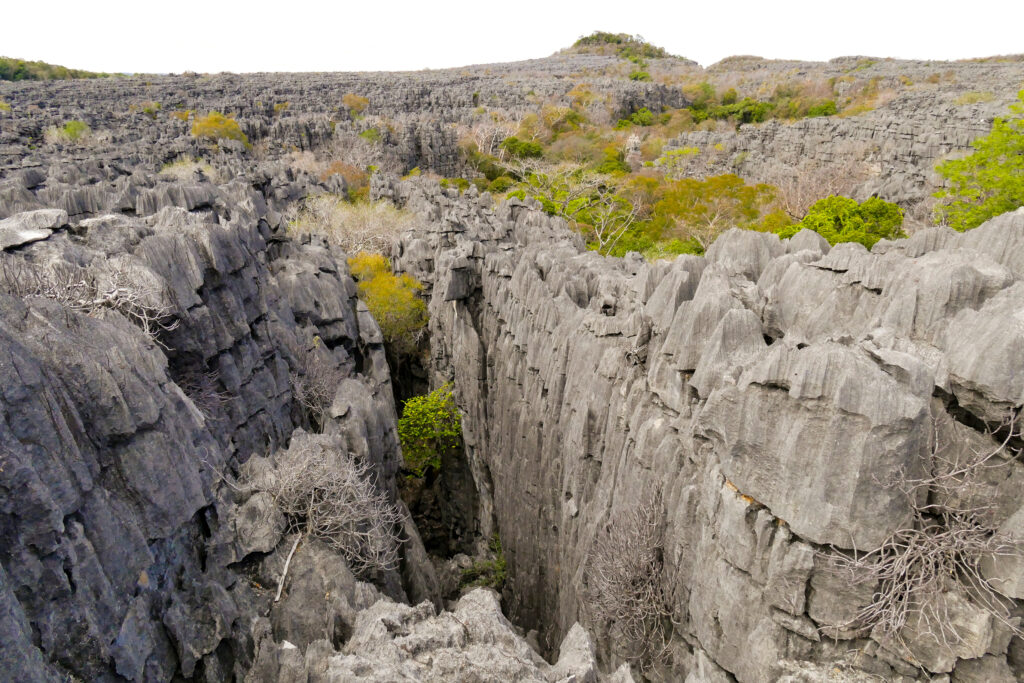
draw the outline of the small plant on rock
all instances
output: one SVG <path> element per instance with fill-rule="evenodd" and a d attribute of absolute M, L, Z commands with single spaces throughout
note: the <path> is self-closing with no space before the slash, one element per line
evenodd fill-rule
<path fill-rule="evenodd" d="M 416 476 L 422 477 L 429 470 L 439 470 L 443 453 L 458 447 L 461 442 L 461 419 L 452 394 L 452 385 L 448 383 L 423 396 L 410 398 L 405 404 L 397 426 L 406 465 Z"/>
<path fill-rule="evenodd" d="M 362 252 L 348 260 L 353 276 L 357 282 L 359 294 L 379 326 L 390 353 L 398 358 L 416 353 L 428 319 L 426 304 L 417 295 L 423 285 L 407 274 L 398 275 L 392 274 L 389 260 L 381 255 Z"/>
<path fill-rule="evenodd" d="M 242 131 L 237 121 L 217 111 L 213 111 L 206 115 L 195 120 L 192 127 L 192 135 L 197 138 L 210 140 L 216 143 L 221 140 L 227 139 L 240 141 L 248 148 L 252 147 L 247 137 Z"/>
<path fill-rule="evenodd" d="M 67 144 L 85 142 L 91 136 L 92 131 L 88 124 L 79 120 L 74 120 L 67 122 L 63 127 L 51 127 L 46 130 L 44 135 L 47 142 L 55 143 L 59 142 Z"/>
<path fill-rule="evenodd" d="M 469 567 L 463 571 L 460 581 L 460 588 L 473 587 L 489 587 L 500 592 L 504 586 L 507 576 L 507 565 L 499 537 L 496 533 L 491 540 L 489 547 L 491 555 L 490 559 L 476 561 Z"/>

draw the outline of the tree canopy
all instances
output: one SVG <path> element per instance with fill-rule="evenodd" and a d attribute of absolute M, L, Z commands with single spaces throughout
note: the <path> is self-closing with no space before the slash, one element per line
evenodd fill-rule
<path fill-rule="evenodd" d="M 937 166 L 936 170 L 949 184 L 948 188 L 938 191 L 935 196 L 946 201 L 936 207 L 936 219 L 960 231 L 971 229 L 993 217 L 1024 205 L 1024 89 L 1018 93 L 1018 101 L 1010 106 L 1012 117 L 994 119 L 991 133 L 972 142 L 975 152 L 963 158 L 945 161 Z"/>

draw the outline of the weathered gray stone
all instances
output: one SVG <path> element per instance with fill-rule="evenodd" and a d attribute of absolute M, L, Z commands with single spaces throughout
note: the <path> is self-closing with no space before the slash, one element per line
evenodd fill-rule
<path fill-rule="evenodd" d="M 58 209 L 41 209 L 22 213 L 0 220 L 0 251 L 48 238 L 54 230 L 68 224 L 68 212 Z"/>
<path fill-rule="evenodd" d="M 235 526 L 239 557 L 243 558 L 253 552 L 266 553 L 272 551 L 277 545 L 285 529 L 286 521 L 283 515 L 274 503 L 272 496 L 264 491 L 254 495 L 236 511 Z"/>
<path fill-rule="evenodd" d="M 958 661 L 952 675 L 952 683 L 1012 683 L 1017 680 L 1004 657 L 990 655 L 975 659 L 965 659 Z"/>
<path fill-rule="evenodd" d="M 999 527 L 996 537 L 1000 543 L 1008 546 L 1004 552 L 984 558 L 981 564 L 982 573 L 991 586 L 1004 595 L 1011 598 L 1024 599 L 1024 508 L 1023 506 Z M 1018 550 L 1015 554 L 1011 549 L 1016 547 Z"/>

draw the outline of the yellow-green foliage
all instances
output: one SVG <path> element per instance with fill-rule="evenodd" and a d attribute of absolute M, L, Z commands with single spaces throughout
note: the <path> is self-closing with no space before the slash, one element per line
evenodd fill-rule
<path fill-rule="evenodd" d="M 859 203 L 853 199 L 841 196 L 830 196 L 817 201 L 800 222 L 776 231 L 782 239 L 792 237 L 802 229 L 808 229 L 817 232 L 832 245 L 842 242 L 858 242 L 870 250 L 880 239 L 894 239 L 907 236 L 902 232 L 903 210 L 895 204 L 873 197 Z"/>
<path fill-rule="evenodd" d="M 0 111 L 7 112 L 11 111 L 11 105 L 5 101 L 1 99 L 0 100 Z"/>
<path fill-rule="evenodd" d="M 994 100 L 994 93 L 990 92 L 970 91 L 961 95 L 954 100 L 954 104 L 959 106 L 989 102 Z"/>
<path fill-rule="evenodd" d="M 172 116 L 182 121 L 187 122 L 192 114 L 192 110 L 180 110 L 171 112 L 171 116 Z"/>
<path fill-rule="evenodd" d="M 398 356 L 407 356 L 415 353 L 428 319 L 426 304 L 416 295 L 422 288 L 422 284 L 407 274 L 397 276 L 392 273 L 388 259 L 381 255 L 361 252 L 348 260 L 353 277 L 357 280 L 360 299 L 364 301 L 380 328 L 390 351 Z"/>
<path fill-rule="evenodd" d="M 57 143 L 77 143 L 84 142 L 91 136 L 92 132 L 91 128 L 85 122 L 77 120 L 68 121 L 62 128 L 51 127 L 46 130 L 44 134 L 47 141 Z"/>
<path fill-rule="evenodd" d="M 286 101 L 282 102 L 274 104 L 274 112 L 278 114 L 287 110 L 290 106 L 290 102 Z"/>
<path fill-rule="evenodd" d="M 206 115 L 195 120 L 192 127 L 192 135 L 198 138 L 211 140 L 215 142 L 224 139 L 238 140 L 244 143 L 247 148 L 251 146 L 247 137 L 242 131 L 239 125 L 234 119 L 214 110 Z"/>
<path fill-rule="evenodd" d="M 443 454 L 459 447 L 461 440 L 461 419 L 453 398 L 452 387 L 450 382 L 424 396 L 413 397 L 405 402 L 397 427 L 407 468 L 420 478 L 430 469 L 436 470 L 440 469 Z"/>
<path fill-rule="evenodd" d="M 363 96 L 357 95 L 354 93 L 346 93 L 342 98 L 342 103 L 349 111 L 352 116 L 357 116 L 362 114 L 369 104 L 369 99 Z"/>
<path fill-rule="evenodd" d="M 989 134 L 971 142 L 975 152 L 963 158 L 947 160 L 936 167 L 936 171 L 946 180 L 948 186 L 934 195 L 945 201 L 936 207 L 936 218 L 961 231 L 974 228 L 993 217 L 1024 206 L 1024 90 L 1020 90 L 1017 102 L 1010 106 L 1011 117 L 995 117 Z"/>

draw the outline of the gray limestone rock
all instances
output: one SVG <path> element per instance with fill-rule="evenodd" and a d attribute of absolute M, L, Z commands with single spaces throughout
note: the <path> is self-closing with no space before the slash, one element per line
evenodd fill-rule
<path fill-rule="evenodd" d="M 66 225 L 68 221 L 68 215 L 66 211 L 59 209 L 41 209 L 33 211 L 20 213 L 0 221 L 0 251 L 47 238 L 56 229 Z"/>

